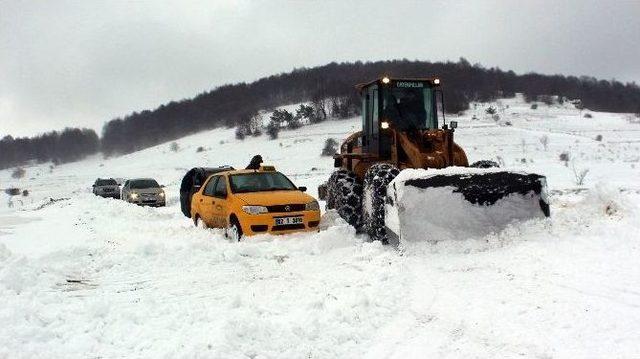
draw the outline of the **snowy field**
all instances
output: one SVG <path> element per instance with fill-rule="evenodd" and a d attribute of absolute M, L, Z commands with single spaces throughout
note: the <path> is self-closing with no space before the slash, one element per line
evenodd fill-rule
<path fill-rule="evenodd" d="M 640 358 L 640 123 L 630 115 L 580 111 L 568 106 L 540 106 L 536 111 L 517 98 L 494 103 L 500 117 L 496 122 L 483 111 L 489 104 L 482 104 L 453 119 L 458 120 L 457 141 L 467 151 L 470 161 L 492 159 L 506 166 L 546 175 L 549 182 L 552 218 L 518 224 L 488 236 L 419 244 L 401 251 L 372 242 L 329 214 L 324 216 L 321 233 L 281 237 L 259 236 L 237 244 L 226 241 L 220 231 L 197 229 L 179 210 L 178 190 L 181 177 L 190 167 L 228 164 L 241 168 L 257 153 L 315 196 L 317 185 L 329 178 L 334 161 L 319 154 L 328 137 L 341 140 L 360 127 L 360 120 L 331 121 L 281 133 L 279 139 L 270 142 L 265 136 L 236 141 L 233 129 L 211 130 L 177 140 L 179 151 L 172 152 L 168 143 L 110 160 L 97 156 L 80 162 L 54 166 L 47 164 L 27 166 L 24 179 L 11 179 L 11 170 L 0 171 L 0 188 L 17 187 L 30 191 L 29 197 L 0 196 L 0 358 L 113 358 L 118 357 L 179 358 Z M 91 185 L 97 177 L 142 177 L 153 177 L 166 186 L 167 208 L 144 208 L 91 195 Z M 559 160 L 562 152 L 568 153 L 569 161 Z M 582 185 L 577 177 L 587 169 Z"/>

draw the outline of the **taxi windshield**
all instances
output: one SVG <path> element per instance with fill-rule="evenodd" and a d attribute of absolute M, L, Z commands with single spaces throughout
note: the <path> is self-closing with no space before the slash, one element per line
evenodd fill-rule
<path fill-rule="evenodd" d="M 256 172 L 252 173 L 247 173 L 231 175 L 230 180 L 231 189 L 233 193 L 241 193 L 267 191 L 290 190 L 297 190 L 297 187 L 285 176 L 281 173 L 277 172 Z"/>

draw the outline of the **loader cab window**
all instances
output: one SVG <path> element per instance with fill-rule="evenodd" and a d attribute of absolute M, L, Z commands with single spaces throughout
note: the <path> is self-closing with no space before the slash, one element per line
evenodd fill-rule
<path fill-rule="evenodd" d="M 362 111 L 363 129 L 362 146 L 365 152 L 373 153 L 377 154 L 379 148 L 378 144 L 379 136 L 379 113 L 378 108 L 379 100 L 378 85 L 373 85 L 365 89 L 363 100 L 363 113 Z"/>
<path fill-rule="evenodd" d="M 436 113 L 434 91 L 430 86 L 421 82 L 398 81 L 383 90 L 383 101 L 381 113 L 383 118 L 388 119 L 397 128 L 401 130 L 413 130 L 435 129 L 438 127 Z"/>

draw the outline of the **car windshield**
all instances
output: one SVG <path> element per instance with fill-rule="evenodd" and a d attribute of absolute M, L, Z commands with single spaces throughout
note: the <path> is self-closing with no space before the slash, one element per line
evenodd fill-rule
<path fill-rule="evenodd" d="M 160 187 L 158 183 L 155 180 L 151 179 L 145 179 L 143 180 L 134 180 L 130 182 L 130 188 L 135 189 L 158 188 Z"/>
<path fill-rule="evenodd" d="M 230 181 L 232 192 L 237 193 L 283 190 L 296 190 L 297 188 L 288 178 L 281 173 L 277 172 L 257 172 L 253 173 L 230 175 Z"/>
<path fill-rule="evenodd" d="M 383 107 L 382 116 L 391 120 L 394 125 L 400 129 L 432 129 L 437 128 L 437 120 L 435 110 L 433 92 L 432 88 L 428 87 L 393 87 L 386 89 L 383 93 Z M 411 82 L 398 82 L 398 86 L 405 83 L 412 84 Z"/>
<path fill-rule="evenodd" d="M 96 181 L 96 186 L 113 186 L 117 185 L 117 182 L 113 179 L 100 179 Z"/>

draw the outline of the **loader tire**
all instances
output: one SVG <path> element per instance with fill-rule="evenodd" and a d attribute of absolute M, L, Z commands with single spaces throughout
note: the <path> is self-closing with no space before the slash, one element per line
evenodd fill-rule
<path fill-rule="evenodd" d="M 369 234 L 371 240 L 379 240 L 384 244 L 388 244 L 388 239 L 385 227 L 385 200 L 387 192 L 387 186 L 400 172 L 398 168 L 390 164 L 384 163 L 372 165 L 365 175 L 364 182 L 363 202 L 362 207 L 363 216 L 362 220 L 365 231 Z"/>
<path fill-rule="evenodd" d="M 471 164 L 469 167 L 476 168 L 498 168 L 499 166 L 499 164 L 497 162 L 489 160 L 480 160 L 482 161 L 477 161 Z"/>
<path fill-rule="evenodd" d="M 326 205 L 326 209 L 335 209 L 336 207 L 335 202 L 336 204 L 336 184 L 338 180 L 346 178 L 348 171 L 344 170 L 335 170 L 331 175 L 326 183 L 327 192 Z"/>
<path fill-rule="evenodd" d="M 362 198 L 362 186 L 357 179 L 356 175 L 352 172 L 345 170 L 336 170 L 330 177 L 327 183 L 327 192 L 326 209 L 335 209 L 341 217 L 349 224 L 358 229 L 361 227 Z"/>

